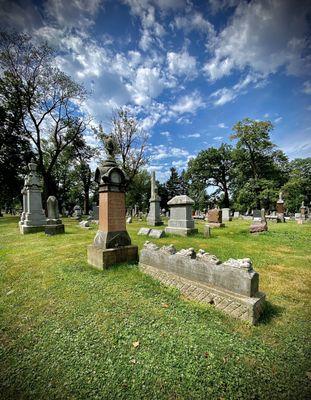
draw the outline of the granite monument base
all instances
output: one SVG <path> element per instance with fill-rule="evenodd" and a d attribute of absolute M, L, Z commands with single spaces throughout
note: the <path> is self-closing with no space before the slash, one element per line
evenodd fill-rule
<path fill-rule="evenodd" d="M 132 245 L 124 246 L 116 248 L 103 249 L 96 246 L 92 244 L 88 246 L 87 251 L 87 259 L 89 264 L 97 269 L 102 270 L 106 269 L 113 265 L 123 263 L 133 263 L 138 261 L 138 246 Z"/>
<path fill-rule="evenodd" d="M 65 233 L 64 224 L 57 224 L 53 225 L 46 225 L 45 228 L 45 234 L 50 235 L 62 234 Z"/>
<path fill-rule="evenodd" d="M 20 225 L 20 233 L 23 234 L 35 233 L 45 231 L 45 225 L 38 226 L 34 226 Z"/>
<path fill-rule="evenodd" d="M 198 232 L 198 229 L 194 228 L 174 227 L 166 227 L 165 230 L 166 233 L 173 234 L 181 236 L 188 236 Z"/>

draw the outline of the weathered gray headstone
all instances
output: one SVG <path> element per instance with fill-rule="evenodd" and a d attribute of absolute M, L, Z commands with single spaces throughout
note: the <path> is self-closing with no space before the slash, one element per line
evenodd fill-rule
<path fill-rule="evenodd" d="M 24 234 L 41 231 L 44 231 L 46 223 L 46 219 L 42 207 L 42 199 L 41 195 L 42 187 L 42 183 L 41 179 L 36 171 L 37 166 L 34 162 L 28 163 L 29 173 L 25 179 L 25 183 L 23 191 L 23 207 L 25 207 L 19 224 L 21 233 Z"/>
<path fill-rule="evenodd" d="M 228 208 L 222 208 L 222 221 L 226 222 L 227 221 L 231 221 L 232 219 L 230 215 L 230 209 Z"/>
<path fill-rule="evenodd" d="M 82 217 L 82 210 L 80 206 L 79 205 L 75 205 L 74 208 L 74 213 L 73 215 L 76 220 L 80 220 Z"/>
<path fill-rule="evenodd" d="M 131 222 L 132 224 L 132 217 L 128 217 L 126 220 L 126 223 L 130 224 Z"/>
<path fill-rule="evenodd" d="M 161 199 L 159 195 L 158 194 L 158 188 L 156 184 L 155 175 L 155 171 L 152 171 L 151 180 L 151 196 L 149 201 L 150 205 L 150 207 L 147 219 L 148 224 L 152 226 L 156 226 L 163 225 L 163 223 L 160 216 L 160 203 Z"/>
<path fill-rule="evenodd" d="M 165 235 L 165 234 L 164 230 L 151 229 L 149 233 L 149 237 L 158 239 L 164 237 Z"/>
<path fill-rule="evenodd" d="M 48 217 L 46 223 L 45 229 L 45 233 L 48 235 L 52 235 L 64 233 L 64 225 L 63 225 L 61 220 L 59 217 L 58 202 L 56 197 L 54 196 L 50 196 L 47 200 L 47 207 Z"/>
<path fill-rule="evenodd" d="M 96 205 L 96 203 L 93 203 L 92 212 L 93 210 L 93 219 L 95 220 L 99 220 L 99 206 Z"/>
<path fill-rule="evenodd" d="M 234 214 L 234 218 L 239 218 L 240 217 L 240 213 L 237 211 L 235 211 Z"/>
<path fill-rule="evenodd" d="M 168 222 L 168 227 L 165 228 L 165 232 L 183 236 L 189 235 L 198 231 L 195 227 L 193 218 L 192 217 L 192 206 L 194 202 L 191 198 L 186 195 L 180 195 L 173 198 L 167 203 L 170 207 L 170 218 Z"/>

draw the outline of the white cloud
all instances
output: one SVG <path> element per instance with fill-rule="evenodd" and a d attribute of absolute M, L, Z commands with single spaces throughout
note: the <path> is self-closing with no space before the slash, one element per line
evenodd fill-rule
<path fill-rule="evenodd" d="M 283 119 L 283 117 L 276 117 L 278 118 L 274 119 L 274 123 L 278 123 L 282 121 Z"/>
<path fill-rule="evenodd" d="M 54 0 L 52 1 L 46 1 L 44 5 L 45 6 L 45 10 L 49 17 L 53 19 L 57 24 L 58 26 L 66 28 L 74 28 L 78 27 L 83 29 L 88 27 L 94 23 L 93 19 L 99 9 L 101 5 L 101 0 Z"/>
<path fill-rule="evenodd" d="M 256 88 L 262 87 L 257 83 L 265 80 L 261 76 L 257 74 L 249 73 L 246 77 L 242 79 L 236 84 L 230 88 L 225 87 L 217 90 L 210 95 L 210 99 L 212 97 L 214 106 L 221 106 L 236 99 L 239 94 L 246 94 L 248 87 L 252 84 L 254 84 Z"/>
<path fill-rule="evenodd" d="M 173 147 L 169 147 L 162 145 L 158 145 L 154 146 L 149 146 L 149 150 L 151 155 L 150 157 L 151 161 L 156 161 L 171 158 L 184 158 L 189 156 L 189 152 L 186 150 L 181 148 Z"/>
<path fill-rule="evenodd" d="M 195 133 L 194 134 L 190 134 L 189 133 L 188 138 L 199 138 L 201 135 L 199 133 Z"/>
<path fill-rule="evenodd" d="M 196 91 L 192 93 L 191 94 L 182 96 L 175 104 L 171 105 L 171 110 L 179 114 L 188 113 L 195 114 L 198 109 L 203 107 L 206 105 L 205 104 L 200 94 Z"/>
<path fill-rule="evenodd" d="M 217 126 L 220 128 L 224 129 L 229 128 L 224 124 L 226 123 L 219 123 Z"/>
<path fill-rule="evenodd" d="M 249 2 L 240 2 L 228 24 L 208 46 L 214 56 L 206 64 L 204 69 L 210 80 L 216 80 L 231 73 L 234 69 L 243 70 L 248 67 L 264 76 L 274 73 L 284 65 L 288 74 L 298 74 L 307 73 L 311 63 L 310 56 L 304 55 L 307 46 L 306 37 L 308 26 L 306 17 L 308 9 L 306 0 L 295 2 L 288 0 L 268 1 L 260 0 Z"/>
<path fill-rule="evenodd" d="M 220 141 L 224 138 L 221 136 L 217 136 L 212 138 L 214 139 L 212 140 Z"/>
<path fill-rule="evenodd" d="M 171 136 L 170 132 L 166 131 L 162 131 L 164 132 L 160 132 L 160 135 L 164 136 L 168 138 Z"/>
<path fill-rule="evenodd" d="M 187 15 L 181 16 L 176 16 L 174 22 L 175 27 L 178 29 L 182 29 L 186 32 L 190 32 L 193 30 L 199 31 L 207 34 L 212 37 L 213 37 L 215 33 L 213 25 L 207 20 L 203 17 L 201 13 L 197 12 L 192 12 Z"/>
<path fill-rule="evenodd" d="M 269 113 L 265 113 L 264 116 L 265 119 L 269 118 Z"/>
<path fill-rule="evenodd" d="M 179 76 L 185 75 L 190 78 L 191 77 L 195 77 L 197 73 L 196 68 L 196 61 L 195 57 L 191 56 L 185 49 L 184 51 L 180 53 L 170 52 L 167 53 L 167 59 L 169 71 L 173 74 Z"/>
<path fill-rule="evenodd" d="M 309 95 L 310 93 L 311 95 L 311 81 L 306 81 L 303 83 L 303 87 L 302 92 Z"/>

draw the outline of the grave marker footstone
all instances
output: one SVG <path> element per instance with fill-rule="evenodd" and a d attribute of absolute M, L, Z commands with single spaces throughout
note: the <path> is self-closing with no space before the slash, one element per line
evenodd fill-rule
<path fill-rule="evenodd" d="M 149 233 L 149 237 L 158 239 L 164 237 L 165 235 L 165 234 L 164 230 L 151 229 Z"/>

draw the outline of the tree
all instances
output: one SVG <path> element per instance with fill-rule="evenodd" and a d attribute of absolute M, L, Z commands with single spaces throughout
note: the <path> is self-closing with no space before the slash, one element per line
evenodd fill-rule
<path fill-rule="evenodd" d="M 128 188 L 126 195 L 126 208 L 133 208 L 136 204 L 140 210 L 148 210 L 149 206 L 149 202 L 151 186 L 150 175 L 145 169 L 141 170 L 133 177 L 131 185 Z"/>
<path fill-rule="evenodd" d="M 166 183 L 166 187 L 169 200 L 173 198 L 173 197 L 181 194 L 181 181 L 177 171 L 176 168 L 172 167 L 170 169 L 170 176 Z"/>
<path fill-rule="evenodd" d="M 289 180 L 283 185 L 282 190 L 284 194 L 286 208 L 291 212 L 295 212 L 299 211 L 302 201 L 309 206 L 311 202 L 311 157 L 303 159 L 295 159 L 289 163 Z"/>
<path fill-rule="evenodd" d="M 129 186 L 142 167 L 146 165 L 148 161 L 146 150 L 148 135 L 146 132 L 139 128 L 139 124 L 135 117 L 133 117 L 127 108 L 119 108 L 115 113 L 112 119 L 112 128 L 111 135 L 116 145 L 117 149 L 116 155 L 122 169 L 125 171 L 129 178 L 128 186 Z M 93 128 L 103 145 L 107 136 L 101 125 L 97 128 Z"/>
<path fill-rule="evenodd" d="M 233 171 L 234 163 L 232 146 L 223 143 L 218 149 L 213 147 L 202 151 L 198 154 L 196 158 L 189 160 L 187 174 L 190 179 L 190 191 L 196 193 L 201 198 L 200 202 L 205 201 L 205 197 L 203 194 L 208 187 L 212 188 L 216 188 L 211 195 L 212 196 L 218 195 L 219 193 L 223 193 L 223 198 L 222 202 L 224 207 L 229 207 L 230 200 L 229 199 L 229 195 L 234 176 Z"/>
<path fill-rule="evenodd" d="M 39 169 L 43 176 L 46 196 L 55 194 L 56 186 L 53 176 L 53 171 L 62 152 L 70 145 L 81 138 L 86 127 L 79 108 L 85 97 L 86 93 L 82 86 L 76 83 L 68 76 L 57 68 L 53 63 L 54 51 L 45 44 L 36 45 L 31 42 L 31 38 L 24 34 L 10 34 L 3 32 L 0 35 L 0 67 L 1 71 L 0 86 L 0 102 L 7 105 L 17 120 L 21 123 L 23 130 L 15 133 L 22 133 L 31 143 L 36 153 Z"/>
<path fill-rule="evenodd" d="M 20 135 L 17 132 L 23 128 L 17 123 L 19 122 L 12 119 L 13 115 L 8 115 L 8 111 L 2 106 L 0 106 L 0 185 L 1 189 L 0 194 L 0 214 L 1 212 L 2 206 L 6 205 L 7 207 L 13 209 L 15 199 L 20 199 L 21 193 L 21 189 L 23 185 L 23 177 L 27 171 L 27 165 L 30 161 L 33 155 L 28 141 Z"/>
<path fill-rule="evenodd" d="M 253 194 L 255 206 L 259 209 L 263 205 L 261 199 L 261 192 L 264 187 L 264 182 L 270 181 L 274 182 L 270 185 L 276 189 L 281 187 L 285 183 L 286 179 L 287 158 L 283 152 L 277 149 L 270 139 L 270 133 L 273 128 L 272 122 L 266 121 L 257 121 L 247 118 L 234 125 L 233 129 L 235 133 L 231 135 L 231 139 L 237 139 L 236 148 L 234 153 L 235 167 L 235 171 L 236 193 L 234 197 L 237 198 L 239 192 L 244 186 L 247 181 L 249 189 Z"/>

